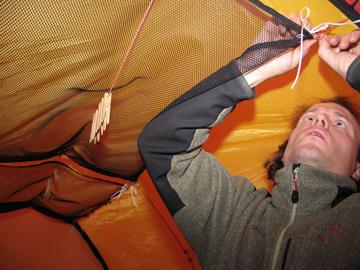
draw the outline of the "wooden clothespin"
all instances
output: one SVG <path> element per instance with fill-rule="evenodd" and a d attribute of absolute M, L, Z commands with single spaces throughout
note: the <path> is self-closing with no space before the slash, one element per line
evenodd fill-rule
<path fill-rule="evenodd" d="M 112 94 L 111 92 L 106 92 L 102 98 L 100 104 L 99 102 L 98 108 L 93 115 L 92 122 L 90 137 L 89 142 L 93 142 L 95 144 L 100 141 L 100 136 L 103 134 L 107 127 L 110 121 L 111 104 Z"/>

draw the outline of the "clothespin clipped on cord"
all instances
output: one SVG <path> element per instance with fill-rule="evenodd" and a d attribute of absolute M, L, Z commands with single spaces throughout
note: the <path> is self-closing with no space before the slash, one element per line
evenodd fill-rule
<path fill-rule="evenodd" d="M 145 21 L 149 14 L 152 6 L 155 0 L 150 0 L 146 10 L 143 17 L 136 30 L 133 36 L 129 46 L 121 63 L 110 88 L 108 92 L 105 93 L 101 100 L 95 113 L 93 114 L 91 130 L 90 134 L 89 143 L 93 142 L 95 144 L 100 141 L 100 137 L 102 136 L 108 125 L 110 121 L 110 115 L 112 94 L 112 90 L 114 89 L 116 81 L 123 69 L 127 61 L 134 46 L 138 36 L 145 22 Z"/>
<path fill-rule="evenodd" d="M 95 144 L 100 141 L 100 136 L 103 134 L 107 127 L 110 121 L 111 101 L 112 97 L 112 93 L 110 92 L 106 92 L 102 98 L 100 103 L 98 104 L 98 108 L 94 114 L 93 115 L 91 130 L 89 142 L 93 142 Z"/>

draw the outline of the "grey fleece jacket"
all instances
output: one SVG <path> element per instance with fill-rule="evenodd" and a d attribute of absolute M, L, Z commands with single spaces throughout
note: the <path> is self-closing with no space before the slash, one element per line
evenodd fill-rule
<path fill-rule="evenodd" d="M 139 139 L 139 147 L 148 170 L 162 198 L 186 237 L 195 250 L 204 269 L 360 269 L 360 200 L 360 195 L 357 191 L 356 183 L 351 179 L 302 164 L 287 166 L 276 173 L 276 183 L 271 196 L 263 189 L 256 190 L 252 184 L 244 177 L 231 176 L 216 158 L 202 149 L 202 145 L 207 138 L 211 127 L 220 122 L 238 102 L 254 97 L 254 92 L 239 73 L 236 62 L 232 62 L 188 92 L 198 93 L 187 99 L 182 98 L 180 103 L 176 101 L 149 123 Z"/>

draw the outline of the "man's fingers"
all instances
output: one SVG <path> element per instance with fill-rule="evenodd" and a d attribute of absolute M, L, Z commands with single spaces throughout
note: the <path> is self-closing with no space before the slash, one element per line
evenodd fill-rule
<path fill-rule="evenodd" d="M 350 33 L 349 42 L 354 43 L 360 42 L 360 30 L 355 30 L 357 31 L 352 31 L 354 32 Z"/>
<path fill-rule="evenodd" d="M 303 44 L 303 48 L 304 54 L 305 55 L 309 52 L 310 48 L 316 43 L 317 43 L 318 40 L 314 39 L 310 39 L 312 40 L 305 40 Z"/>
<path fill-rule="evenodd" d="M 356 33 L 350 33 L 346 35 L 340 36 L 335 36 L 331 37 L 324 35 L 319 41 L 319 47 L 318 54 L 322 60 L 326 62 L 329 66 L 344 78 L 346 77 L 347 70 L 352 62 L 360 53 L 360 37 L 358 31 L 353 31 Z"/>
<path fill-rule="evenodd" d="M 329 49 L 331 47 L 330 42 L 330 40 L 328 36 L 324 35 L 320 37 L 319 42 L 319 49 Z"/>
<path fill-rule="evenodd" d="M 319 39 L 319 43 L 318 54 L 326 63 L 329 59 L 327 58 L 333 57 L 337 51 L 335 50 L 339 48 L 333 48 L 330 44 L 330 40 L 331 40 L 328 36 L 324 35 Z"/>
<path fill-rule="evenodd" d="M 348 50 L 353 46 L 355 45 L 356 47 L 356 43 L 360 42 L 360 32 L 358 29 L 357 31 L 353 31 L 352 33 L 346 35 L 340 36 L 342 35 L 333 36 L 330 38 L 329 39 L 329 43 L 333 48 L 337 47 L 341 50 Z"/>
<path fill-rule="evenodd" d="M 338 46 L 339 42 L 340 44 L 341 38 L 340 36 L 333 36 L 328 39 L 330 45 L 334 47 Z"/>
<path fill-rule="evenodd" d="M 344 36 L 343 39 L 342 37 L 338 46 L 340 49 L 341 50 L 347 50 L 350 46 L 349 35 Z"/>

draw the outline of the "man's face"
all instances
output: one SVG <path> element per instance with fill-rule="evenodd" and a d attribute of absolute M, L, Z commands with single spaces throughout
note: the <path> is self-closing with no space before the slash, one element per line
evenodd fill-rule
<path fill-rule="evenodd" d="M 309 108 L 300 118 L 295 129 L 291 133 L 283 158 L 284 165 L 295 163 L 303 163 L 345 176 L 359 178 L 359 171 L 354 176 L 354 173 L 360 165 L 357 161 L 357 155 L 360 142 L 360 128 L 358 123 L 354 116 L 344 107 L 335 103 L 318 103 Z"/>

